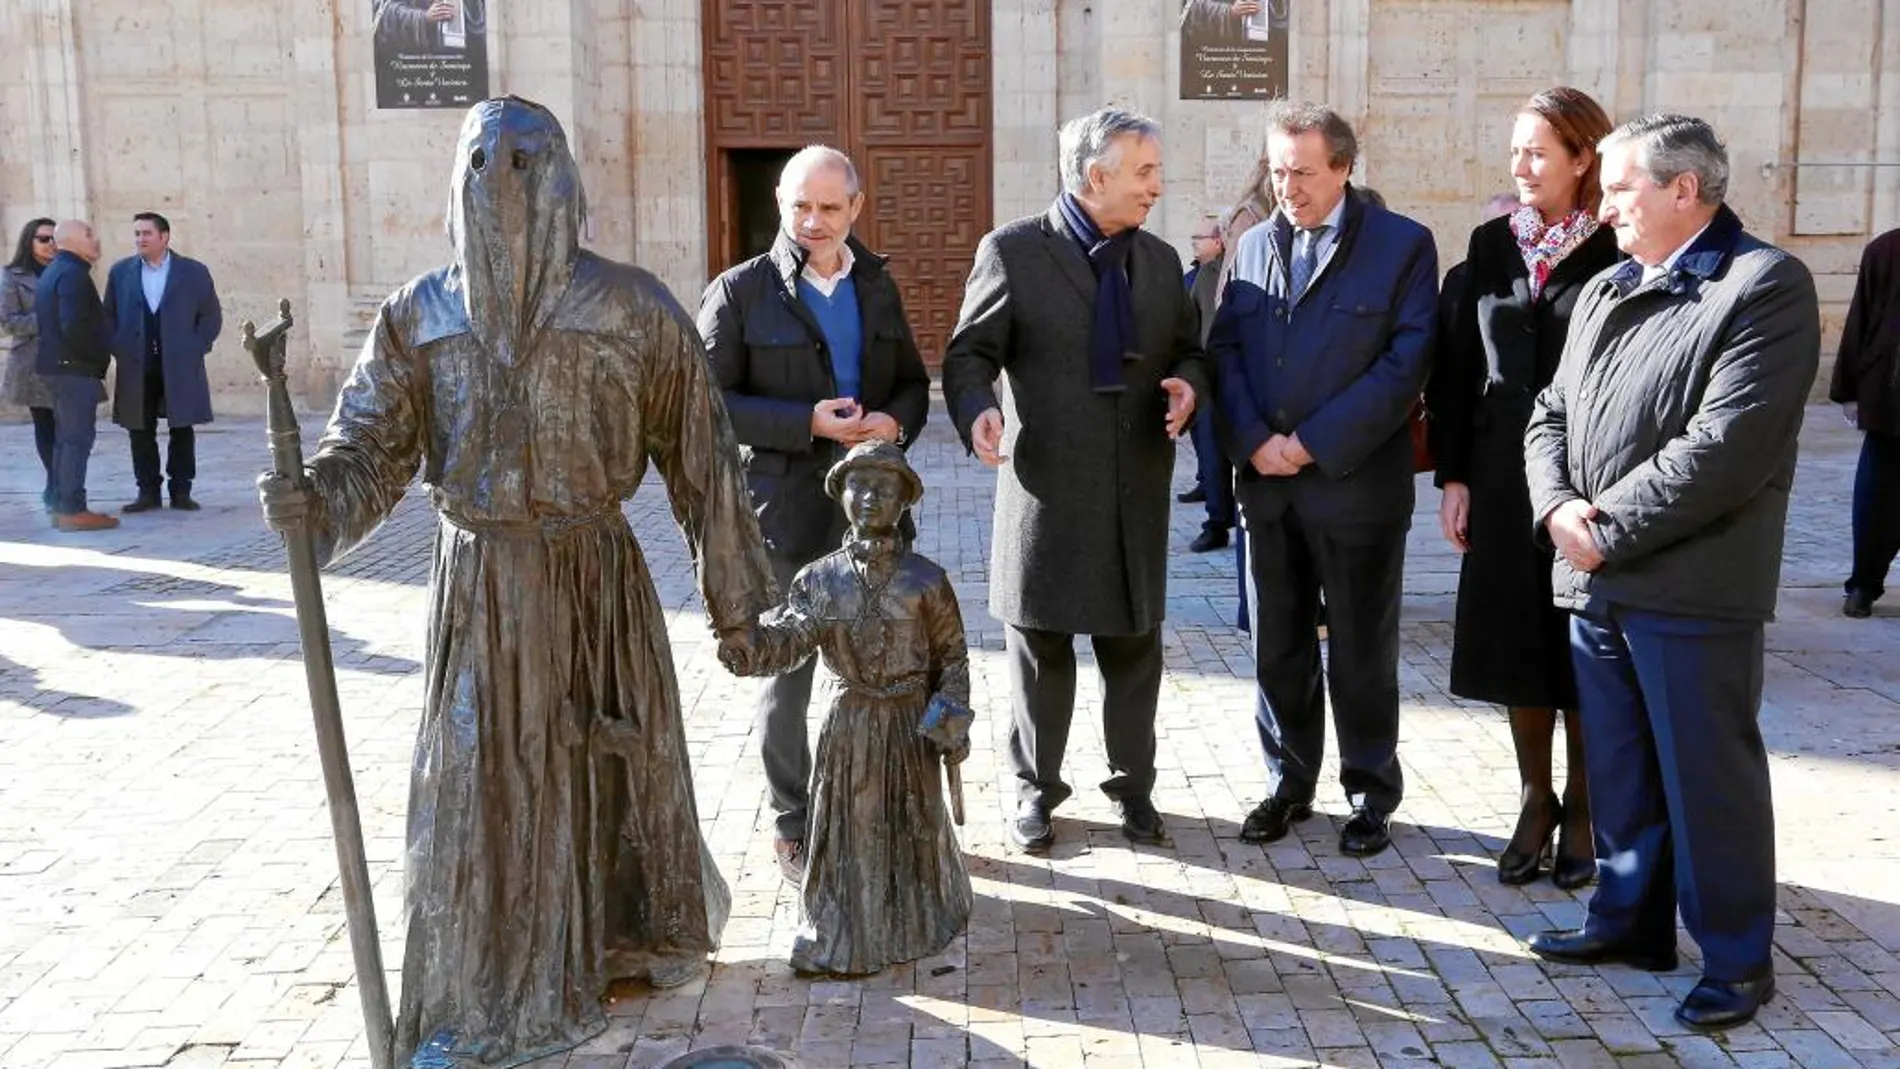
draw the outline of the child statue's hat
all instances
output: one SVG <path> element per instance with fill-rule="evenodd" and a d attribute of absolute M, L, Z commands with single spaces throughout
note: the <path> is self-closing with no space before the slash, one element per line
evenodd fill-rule
<path fill-rule="evenodd" d="M 868 469 L 887 471 L 899 476 L 905 485 L 907 494 L 906 507 L 915 504 L 923 495 L 923 482 L 909 464 L 903 450 L 893 444 L 880 440 L 861 442 L 850 449 L 846 456 L 829 470 L 826 480 L 826 492 L 835 500 L 842 500 L 845 477 L 850 471 Z"/>

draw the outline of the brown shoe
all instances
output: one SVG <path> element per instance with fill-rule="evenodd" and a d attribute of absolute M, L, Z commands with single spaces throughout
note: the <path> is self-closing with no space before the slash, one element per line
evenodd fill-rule
<path fill-rule="evenodd" d="M 795 839 L 775 838 L 773 846 L 776 861 L 783 877 L 788 883 L 801 884 L 805 870 L 805 860 L 803 842 Z"/>
<path fill-rule="evenodd" d="M 106 530 L 120 527 L 120 521 L 115 517 L 88 511 L 60 514 L 55 523 L 61 532 L 80 532 Z"/>

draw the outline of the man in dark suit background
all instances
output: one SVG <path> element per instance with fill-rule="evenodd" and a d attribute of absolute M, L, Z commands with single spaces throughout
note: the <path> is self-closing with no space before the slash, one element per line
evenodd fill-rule
<path fill-rule="evenodd" d="M 1311 103 L 1283 103 L 1269 113 L 1267 156 L 1277 207 L 1269 221 L 1248 231 L 1229 254 L 1236 263 L 1208 344 L 1220 368 L 1219 412 L 1237 477 L 1236 496 L 1245 523 L 1257 682 L 1256 721 L 1268 768 L 1269 794 L 1244 820 L 1242 840 L 1270 843 L 1311 812 L 1325 740 L 1323 683 L 1330 683 L 1343 786 L 1353 811 L 1340 834 L 1342 853 L 1374 855 L 1389 845 L 1388 819 L 1404 793 L 1398 758 L 1398 630 L 1405 542 L 1414 500 L 1409 418 L 1429 369 L 1436 314 L 1437 255 L 1429 230 L 1354 193 L 1348 182 L 1358 146 L 1350 126 L 1332 110 Z M 1323 595 L 1327 614 L 1330 672 L 1322 673 L 1317 633 Z"/>
<path fill-rule="evenodd" d="M 53 395 L 55 428 L 53 523 L 64 532 L 103 530 L 120 526 L 117 518 L 90 511 L 85 487 L 90 455 L 96 436 L 97 405 L 105 399 L 103 379 L 111 363 L 106 316 L 89 271 L 100 256 L 100 243 L 89 222 L 66 219 L 55 226 L 56 255 L 41 276 L 35 290 L 35 312 L 40 336 L 36 371 L 45 377 Z"/>
<path fill-rule="evenodd" d="M 1852 566 L 1844 587 L 1843 614 L 1854 619 L 1870 617 L 1873 603 L 1884 595 L 1886 578 L 1900 548 L 1900 377 L 1895 366 L 1900 360 L 1900 228 L 1877 236 L 1864 250 L 1830 383 L 1830 399 L 1842 405 L 1844 418 L 1863 432 L 1851 506 Z"/>
<path fill-rule="evenodd" d="M 1124 835 L 1136 841 L 1158 841 L 1166 833 L 1150 798 L 1155 779 L 1155 716 L 1161 676 L 1169 501 L 1175 438 L 1185 430 L 1211 381 L 1199 340 L 1198 320 L 1173 247 L 1140 229 L 1161 192 L 1159 126 L 1145 117 L 1106 108 L 1064 124 L 1059 136 L 1063 192 L 1046 213 L 1010 222 L 981 239 L 943 367 L 944 397 L 962 438 L 983 462 L 998 469 L 990 576 L 990 612 L 1006 625 L 1013 694 L 1010 760 L 1018 781 L 1018 807 L 1009 832 L 1020 848 L 1039 851 L 1054 841 L 1050 812 L 1072 793 L 1060 774 L 1073 712 L 1076 681 L 1074 636 L 1089 634 L 1102 678 L 1104 737 L 1112 776 L 1101 787 L 1120 807 Z"/>
<path fill-rule="evenodd" d="M 1232 489 L 1233 470 L 1219 444 L 1213 418 L 1195 420 L 1190 433 L 1196 455 L 1196 486 L 1176 498 L 1183 503 L 1203 503 L 1206 516 L 1202 530 L 1189 545 L 1190 552 L 1203 553 L 1228 546 L 1235 516 Z M 1194 261 L 1184 281 L 1199 315 L 1201 340 L 1204 346 L 1214 320 L 1226 251 L 1221 218 L 1210 215 L 1198 221 L 1191 239 Z"/>
<path fill-rule="evenodd" d="M 850 236 L 865 200 L 855 166 L 842 152 L 813 145 L 795 154 L 782 170 L 777 191 L 782 224 L 772 249 L 721 274 L 704 291 L 697 320 L 744 459 L 750 497 L 781 589 L 787 588 L 799 568 L 838 548 L 847 528 L 843 512 L 825 491 L 825 475 L 853 444 L 878 439 L 907 448 L 926 425 L 929 381 L 887 264 Z M 759 701 L 761 752 L 776 820 L 775 856 L 786 879 L 797 880 L 803 869 L 810 763 L 806 724 L 815 658 L 789 673 L 763 681 Z"/>
<path fill-rule="evenodd" d="M 112 351 L 117 360 L 114 420 L 127 430 L 138 494 L 122 511 L 132 513 L 160 508 L 161 475 L 156 425 L 161 418 L 168 424 L 168 445 L 163 474 L 168 480 L 172 508 L 196 511 L 200 506 L 191 493 L 196 471 L 194 427 L 214 419 L 205 359 L 222 330 L 221 308 L 209 270 L 200 262 L 170 250 L 170 221 L 156 212 L 141 212 L 134 216 L 135 255 L 116 262 L 108 275 L 105 304 L 114 325 Z"/>

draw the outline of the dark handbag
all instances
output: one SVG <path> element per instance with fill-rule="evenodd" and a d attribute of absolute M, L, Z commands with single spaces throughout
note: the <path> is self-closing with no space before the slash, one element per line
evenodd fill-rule
<path fill-rule="evenodd" d="M 1436 466 L 1429 442 L 1429 414 L 1422 399 L 1414 404 L 1409 417 L 1409 431 L 1412 445 L 1413 467 L 1416 474 L 1434 471 Z"/>

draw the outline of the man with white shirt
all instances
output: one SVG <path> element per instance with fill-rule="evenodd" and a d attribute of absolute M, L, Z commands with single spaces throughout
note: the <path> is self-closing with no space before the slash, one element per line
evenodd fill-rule
<path fill-rule="evenodd" d="M 1234 277 L 1225 291 L 1207 347 L 1219 366 L 1217 408 L 1229 457 L 1238 471 L 1235 494 L 1244 523 L 1257 681 L 1255 717 L 1268 772 L 1269 795 L 1246 817 L 1239 837 L 1248 842 L 1274 842 L 1311 814 L 1325 742 L 1325 685 L 1330 686 L 1343 785 L 1352 812 L 1340 831 L 1340 850 L 1355 857 L 1376 854 L 1389 846 L 1388 820 L 1404 793 L 1398 758 L 1398 626 L 1405 544 L 1414 501 L 1410 413 L 1429 370 L 1438 296 L 1436 250 L 1428 229 L 1357 194 L 1348 181 L 1358 147 L 1350 126 L 1330 108 L 1288 101 L 1268 113 L 1267 166 L 1278 208 L 1236 242 Z M 1317 633 L 1323 593 L 1328 625 L 1329 671 L 1322 672 Z"/>
<path fill-rule="evenodd" d="M 1560 368 L 1537 402 L 1526 437 L 1526 466 L 1537 536 L 1555 545 L 1555 602 L 1574 612 L 1571 630 L 1600 877 L 1582 929 L 1535 934 L 1528 947 L 1546 960 L 1586 964 L 1618 962 L 1658 972 L 1676 967 L 1676 911 L 1703 952 L 1703 977 L 1675 1013 L 1690 1028 L 1709 1031 L 1744 1023 L 1774 992 L 1772 948 L 1776 894 L 1770 777 L 1757 720 L 1762 696 L 1764 624 L 1774 612 L 1787 510 L 1805 401 L 1819 364 L 1820 324 L 1815 286 L 1802 262 L 1750 235 L 1723 202 L 1729 171 L 1725 147 L 1701 119 L 1656 114 L 1621 126 L 1601 143 L 1602 219 L 1630 259 L 1594 278 L 1575 307 Z"/>
<path fill-rule="evenodd" d="M 128 431 L 138 496 L 121 511 L 135 513 L 160 508 L 161 473 L 156 433 L 160 418 L 168 424 L 168 446 L 163 475 L 168 481 L 172 508 L 196 511 L 200 506 L 191 493 L 196 472 L 194 427 L 214 419 L 205 359 L 222 330 L 221 308 L 209 270 L 200 262 L 172 251 L 170 221 L 156 212 L 141 212 L 134 216 L 135 255 L 118 261 L 109 272 L 104 301 L 112 326 L 112 350 L 117 366 L 113 419 Z"/>
<path fill-rule="evenodd" d="M 898 289 L 884 262 L 850 235 L 866 200 L 853 161 L 835 149 L 815 144 L 795 154 L 781 172 L 777 193 L 782 225 L 771 250 L 721 273 L 704 292 L 696 320 L 743 456 L 749 492 L 781 588 L 786 588 L 800 567 L 839 548 L 846 530 L 844 515 L 825 489 L 825 475 L 853 444 L 879 439 L 907 448 L 926 424 L 930 381 L 905 316 Z M 760 699 L 761 752 L 776 820 L 775 857 L 788 881 L 802 874 L 810 757 L 805 724 L 815 662 L 809 660 L 793 672 L 763 681 Z"/>

